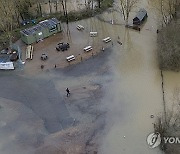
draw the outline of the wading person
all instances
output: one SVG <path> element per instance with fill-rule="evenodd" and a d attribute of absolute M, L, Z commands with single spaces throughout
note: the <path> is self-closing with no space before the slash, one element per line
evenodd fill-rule
<path fill-rule="evenodd" d="M 70 93 L 70 91 L 67 87 L 66 91 L 67 93 L 67 97 L 69 97 Z"/>
<path fill-rule="evenodd" d="M 103 46 L 101 50 L 104 52 L 105 49 L 104 48 Z"/>
<path fill-rule="evenodd" d="M 41 65 L 41 69 L 45 68 L 44 67 L 44 65 Z"/>

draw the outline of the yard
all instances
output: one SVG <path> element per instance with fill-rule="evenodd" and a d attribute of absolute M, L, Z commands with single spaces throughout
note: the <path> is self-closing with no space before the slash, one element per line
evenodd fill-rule
<path fill-rule="evenodd" d="M 109 43 L 105 44 L 107 43 L 102 42 L 102 39 L 106 37 L 108 35 L 105 35 L 101 29 L 98 29 L 98 34 L 96 37 L 92 37 L 88 36 L 90 35 L 91 28 L 87 23 L 89 22 L 89 19 L 83 22 L 81 21 L 69 24 L 68 30 L 65 24 L 61 25 L 63 26 L 63 32 L 59 33 L 56 34 L 37 43 L 32 44 L 34 48 L 33 56 L 33 60 L 26 60 L 25 67 L 24 65 L 24 70 L 29 73 L 42 71 L 41 69 L 41 65 L 45 65 L 44 66 L 43 70 L 52 69 L 56 66 L 58 68 L 63 68 L 72 64 L 76 64 L 87 59 L 96 55 L 101 52 L 102 52 L 102 47 L 106 49 L 107 48 L 112 45 Z M 70 44 L 70 48 L 66 51 L 57 51 L 56 48 L 58 43 L 60 43 L 61 42 L 68 43 Z M 22 59 L 24 60 L 26 59 L 25 52 L 27 45 L 21 42 L 23 41 L 18 41 L 18 43 L 21 47 L 22 51 Z M 85 29 L 81 31 L 77 30 L 76 26 L 79 24 L 85 25 Z M 73 55 L 75 56 L 75 60 L 70 62 L 67 62 L 66 57 L 71 56 L 69 55 Z M 91 47 L 94 49 L 86 53 L 83 49 L 89 45 L 93 46 Z M 48 57 L 48 59 L 44 61 L 41 60 L 41 56 L 44 52 Z M 94 20 L 95 23 L 99 22 L 98 20 Z"/>

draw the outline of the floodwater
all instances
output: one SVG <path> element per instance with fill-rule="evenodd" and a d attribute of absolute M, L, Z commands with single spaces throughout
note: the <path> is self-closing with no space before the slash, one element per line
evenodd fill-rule
<path fill-rule="evenodd" d="M 147 144 L 146 141 L 147 136 L 153 131 L 153 124 L 158 116 L 164 115 L 161 83 L 161 75 L 158 67 L 157 54 L 157 47 L 156 40 L 157 36 L 156 31 L 159 24 L 157 21 L 157 14 L 149 0 L 142 0 L 140 6 L 148 10 L 148 18 L 140 32 L 125 28 L 118 8 L 116 4 L 116 11 L 110 11 L 96 17 L 85 20 L 70 23 L 69 27 L 71 31 L 68 37 L 70 42 L 81 46 L 90 45 L 94 47 L 102 46 L 103 47 L 112 47 L 112 53 L 108 59 L 104 59 L 110 67 L 112 75 L 112 79 L 108 84 L 103 85 L 105 90 L 107 88 L 106 95 L 102 100 L 102 107 L 107 110 L 106 129 L 99 148 L 99 154 L 163 154 L 158 148 L 154 149 L 150 149 Z M 167 72 L 163 72 L 164 76 L 165 98 L 167 105 L 167 107 L 171 109 L 172 102 L 179 102 L 180 80 L 180 73 Z M 85 28 L 84 32 L 80 33 L 74 28 L 78 24 L 82 24 Z M 102 39 L 109 36 L 112 38 L 112 42 L 105 45 L 102 41 Z M 75 84 L 74 79 L 72 82 L 68 77 L 68 81 L 64 81 L 60 86 L 64 89 L 66 86 L 66 82 L 70 84 Z M 90 31 L 98 31 L 98 36 L 93 38 L 88 36 Z M 130 17 L 130 23 L 135 13 L 139 8 L 138 6 L 132 13 Z M 122 45 L 118 44 L 117 40 L 121 41 Z M 88 78 L 81 79 L 81 83 Z M 43 130 L 43 135 L 47 133 Z M 154 114 L 154 118 L 150 117 Z M 58 87 L 60 83 L 56 85 Z"/>
<path fill-rule="evenodd" d="M 89 5 L 87 2 L 88 0 L 86 1 L 82 0 L 68 0 L 66 1 L 67 11 L 70 12 L 79 11 L 84 9 L 88 7 L 92 8 L 92 4 L 94 8 L 97 4 L 96 2 L 93 2 L 93 5 L 90 1 Z M 42 4 L 41 2 L 42 12 L 44 14 L 49 14 L 50 12 L 55 13 L 59 12 L 63 12 L 63 7 L 60 1 L 59 0 L 54 0 L 54 1 L 52 0 L 49 4 L 49 1 L 45 0 L 45 2 L 44 0 Z M 32 7 L 34 8 L 35 7 L 36 9 L 36 6 Z M 57 3 L 55 2 L 57 1 Z"/>
<path fill-rule="evenodd" d="M 113 42 L 112 47 L 112 54 L 108 62 L 111 67 L 113 75 L 113 82 L 108 85 L 107 88 L 106 96 L 102 101 L 108 111 L 107 120 L 106 134 L 103 138 L 102 145 L 99 150 L 101 154 L 110 154 L 108 153 L 117 154 L 160 154 L 164 153 L 158 149 L 160 148 L 150 149 L 147 144 L 146 141 L 147 136 L 154 131 L 153 124 L 158 116 L 164 115 L 161 82 L 161 77 L 157 59 L 157 45 L 156 40 L 157 36 L 156 31 L 160 24 L 157 19 L 159 19 L 157 11 L 154 8 L 150 1 L 144 0 L 139 5 L 148 11 L 148 18 L 143 26 L 141 31 L 139 32 L 125 28 L 122 22 L 119 10 L 107 12 L 97 18 L 93 18 L 88 20 L 80 21 L 78 22 L 91 31 L 98 31 L 98 37 L 94 38 L 87 38 L 87 44 L 92 45 L 100 44 L 102 38 L 109 36 L 111 37 Z M 163 71 L 165 87 L 165 98 L 167 107 L 171 110 L 172 103 L 175 96 L 178 101 L 179 99 L 180 83 L 179 79 L 180 73 L 164 72 Z M 130 15 L 130 21 L 139 8 L 139 7 Z M 117 43 L 118 37 L 123 44 L 122 46 Z M 154 114 L 154 118 L 150 117 Z"/>

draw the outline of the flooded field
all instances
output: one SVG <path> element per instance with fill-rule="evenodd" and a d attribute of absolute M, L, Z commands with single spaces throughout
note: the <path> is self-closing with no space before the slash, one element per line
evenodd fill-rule
<path fill-rule="evenodd" d="M 160 71 L 158 67 L 157 55 L 156 30 L 160 23 L 158 23 L 158 14 L 149 1 L 143 0 L 141 4 L 143 8 L 147 9 L 148 13 L 148 17 L 147 21 L 142 28 L 141 32 L 125 29 L 121 24 L 121 20 L 119 20 L 118 12 L 106 13 L 103 17 L 106 21 L 115 20 L 117 25 L 104 24 L 105 33 L 114 39 L 114 43 L 119 35 L 124 46 L 119 46 L 119 44 L 114 44 L 113 49 L 113 55 L 109 59 L 109 63 L 112 67 L 114 74 L 113 84 L 108 86 L 107 97 L 102 101 L 106 102 L 107 108 L 109 112 L 107 120 L 108 127 L 107 128 L 107 135 L 103 140 L 102 146 L 100 150 L 102 154 L 107 154 L 111 153 L 116 154 L 138 154 L 142 153 L 153 154 L 158 154 L 163 153 L 158 149 L 149 149 L 146 140 L 147 136 L 153 131 L 153 124 L 158 115 L 159 116 L 163 115 L 163 106 Z M 164 76 L 166 105 L 171 111 L 174 95 L 179 98 L 179 92 L 180 80 L 179 82 L 180 73 L 163 72 Z M 154 119 L 150 119 L 150 115 L 154 115 Z"/>
<path fill-rule="evenodd" d="M 71 149 L 71 153 L 76 154 L 80 153 L 73 151 L 75 149 L 83 152 L 84 144 L 90 141 L 95 133 L 94 126 L 98 131 L 102 131 L 97 124 L 102 123 L 105 117 L 105 130 L 102 136 L 98 137 L 99 146 L 98 150 L 100 154 L 164 154 L 158 148 L 154 149 L 150 149 L 146 142 L 147 136 L 154 131 L 154 124 L 157 117 L 164 115 L 164 110 L 161 85 L 161 73 L 158 67 L 157 54 L 157 45 L 156 41 L 157 35 L 156 31 L 160 24 L 158 14 L 150 0 L 142 0 L 138 7 L 131 14 L 129 21 L 130 24 L 133 17 L 140 7 L 146 8 L 149 17 L 142 27 L 141 32 L 125 28 L 123 19 L 118 7 L 115 8 L 93 18 L 88 19 L 71 23 L 68 26 L 63 23 L 63 34 L 60 38 L 59 35 L 53 36 L 58 41 L 64 40 L 76 47 L 70 53 L 81 54 L 83 47 L 91 45 L 99 52 L 100 48 L 104 47 L 106 51 L 99 54 L 96 58 L 92 58 L 77 65 L 73 65 L 65 69 L 49 70 L 34 76 L 30 76 L 24 73 L 12 76 L 4 73 L 0 77 L 4 80 L 0 85 L 6 90 L 0 92 L 0 96 L 1 105 L 8 108 L 1 111 L 1 122 L 0 131 L 8 135 L 8 139 L 4 141 L 5 136 L 1 135 L 1 141 L 0 152 L 4 150 L 7 154 L 15 152 L 25 154 L 34 153 L 34 149 L 43 150 L 48 154 L 46 147 L 49 151 L 56 149 L 60 150 L 60 143 L 65 144 L 67 149 Z M 171 109 L 173 102 L 179 103 L 180 79 L 180 73 L 167 72 L 163 72 L 164 78 L 165 97 L 167 108 Z M 50 39 L 51 46 L 46 47 L 48 40 L 39 47 L 44 51 L 49 49 L 49 56 L 52 48 L 55 48 L 54 40 Z M 36 122 L 29 131 L 28 135 L 24 135 L 28 127 L 28 122 L 24 126 L 24 121 L 29 118 L 30 123 Z M 72 96 L 68 100 L 65 95 L 65 90 L 68 86 L 72 92 Z M 83 25 L 85 29 L 82 33 L 76 30 L 77 23 Z M 112 38 L 112 42 L 105 44 L 101 40 L 108 36 Z M 89 31 L 98 31 L 98 37 L 92 37 L 89 36 Z M 79 136 L 74 141 L 71 147 L 70 138 L 71 134 Z M 16 123 L 16 131 L 12 130 L 12 124 L 20 119 L 18 127 Z M 29 114 L 25 118 L 21 119 L 21 115 L 28 111 Z M 108 114 L 100 119 L 98 113 L 104 113 Z M 3 117 L 11 112 L 13 110 L 12 115 L 7 119 Z M 59 62 L 61 55 L 56 54 L 56 58 Z M 9 144 L 14 144 L 14 147 L 8 149 Z M 48 60 L 53 66 L 54 59 Z M 15 91 L 18 86 L 22 86 L 19 91 Z M 72 127 L 76 121 L 78 127 Z M 12 89 L 10 96 L 6 93 Z M 121 46 L 117 41 L 123 42 Z M 74 50 L 82 50 L 78 53 Z M 18 128 L 23 124 L 24 128 Z M 40 135 L 40 141 L 36 138 Z M 27 143 L 21 144 L 27 139 Z M 34 60 L 39 60 L 37 56 Z M 13 104 L 17 104 L 16 109 Z M 150 118 L 152 114 L 155 118 Z M 36 52 L 35 55 L 41 55 Z M 64 137 L 66 133 L 68 138 Z M 70 54 L 67 51 L 66 55 Z M 87 153 L 92 154 L 92 151 Z"/>
<path fill-rule="evenodd" d="M 159 20 L 159 13 L 151 2 L 145 0 L 140 3 L 141 7 L 146 9 L 148 13 L 148 18 L 140 32 L 130 29 L 126 29 L 120 13 L 117 6 L 115 10 L 113 9 L 95 18 L 87 19 L 89 20 L 78 21 L 77 24 L 83 25 L 88 34 L 89 31 L 98 31 L 98 37 L 93 38 L 86 36 L 87 45 L 98 46 L 105 46 L 102 42 L 102 39 L 108 36 L 112 37 L 113 44 L 108 44 L 107 46 L 112 46 L 112 54 L 107 62 L 111 68 L 113 75 L 113 82 L 107 86 L 106 98 L 105 96 L 102 101 L 108 112 L 107 121 L 106 134 L 103 138 L 102 145 L 99 150 L 101 154 L 110 154 L 108 153 L 117 154 L 132 154 L 130 153 L 138 154 L 142 153 L 153 154 L 159 154 L 164 153 L 158 149 L 150 149 L 146 143 L 146 139 L 149 134 L 154 131 L 154 125 L 156 118 L 164 115 L 161 82 L 162 81 L 157 59 L 157 45 L 156 40 L 157 36 L 156 31 L 162 23 Z M 175 95 L 179 98 L 178 90 L 179 92 L 180 83 L 179 79 L 180 73 L 163 72 L 165 85 L 165 90 L 166 108 L 171 109 Z M 82 43 L 81 38 L 73 39 L 74 36 L 72 31 L 71 36 L 72 41 L 78 43 Z M 132 23 L 132 19 L 136 12 L 138 11 L 139 7 L 132 12 L 129 23 Z M 119 40 L 122 42 L 122 46 L 116 42 Z M 150 117 L 154 114 L 154 118 Z"/>

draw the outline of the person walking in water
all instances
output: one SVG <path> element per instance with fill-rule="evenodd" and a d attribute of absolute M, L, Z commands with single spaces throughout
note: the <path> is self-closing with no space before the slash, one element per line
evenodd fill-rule
<path fill-rule="evenodd" d="M 69 97 L 70 93 L 70 91 L 67 87 L 66 91 L 67 93 L 67 97 Z"/>

